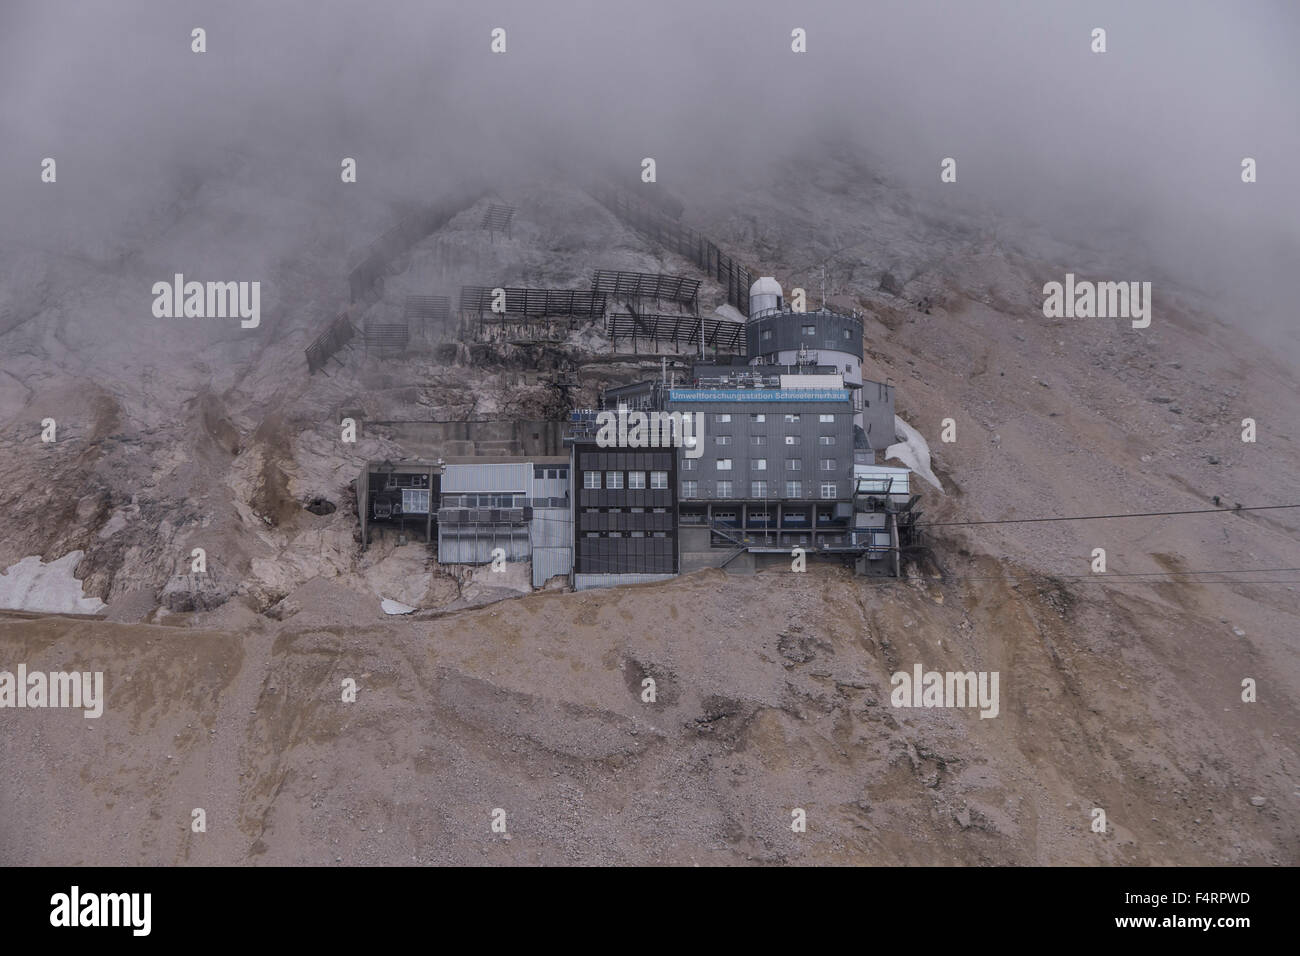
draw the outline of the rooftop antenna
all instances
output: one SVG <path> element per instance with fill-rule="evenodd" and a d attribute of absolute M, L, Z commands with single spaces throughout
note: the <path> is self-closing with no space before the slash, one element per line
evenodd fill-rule
<path fill-rule="evenodd" d="M 824 312 L 826 306 L 826 267 L 824 262 L 821 267 L 821 307 Z"/>

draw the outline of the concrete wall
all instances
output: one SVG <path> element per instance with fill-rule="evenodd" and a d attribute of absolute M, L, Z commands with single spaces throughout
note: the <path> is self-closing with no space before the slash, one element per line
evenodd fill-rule
<path fill-rule="evenodd" d="M 532 420 L 524 421 L 491 420 L 463 422 L 419 422 L 375 421 L 365 422 L 362 428 L 374 428 L 388 434 L 410 457 L 435 458 L 440 456 L 444 458 L 486 456 L 555 456 L 568 454 L 562 443 L 562 422 Z"/>

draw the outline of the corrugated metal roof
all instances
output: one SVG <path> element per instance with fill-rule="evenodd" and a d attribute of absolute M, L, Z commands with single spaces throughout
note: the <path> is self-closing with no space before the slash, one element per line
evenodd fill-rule
<path fill-rule="evenodd" d="M 509 463 L 446 464 L 440 487 L 443 494 L 465 492 L 513 492 L 526 494 L 532 481 L 533 463 L 517 461 Z"/>

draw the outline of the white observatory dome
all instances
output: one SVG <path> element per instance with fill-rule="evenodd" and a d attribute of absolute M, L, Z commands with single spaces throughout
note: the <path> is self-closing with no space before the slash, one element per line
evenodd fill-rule
<path fill-rule="evenodd" d="M 750 287 L 749 312 L 751 316 L 766 310 L 781 308 L 783 291 L 781 286 L 772 276 L 761 276 Z"/>

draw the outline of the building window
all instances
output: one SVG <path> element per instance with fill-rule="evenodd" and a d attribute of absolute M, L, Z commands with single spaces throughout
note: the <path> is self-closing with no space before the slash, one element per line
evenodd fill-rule
<path fill-rule="evenodd" d="M 650 471 L 650 487 L 654 490 L 663 490 L 668 488 L 668 471 Z"/>
<path fill-rule="evenodd" d="M 801 444 L 801 436 L 793 435 L 785 436 L 785 444 L 789 446 L 796 446 Z"/>
<path fill-rule="evenodd" d="M 832 471 L 836 470 L 837 464 L 836 459 L 820 459 L 820 466 L 822 471 Z"/>
<path fill-rule="evenodd" d="M 643 490 L 646 486 L 646 474 L 642 471 L 630 471 L 628 474 L 628 480 L 627 487 L 631 490 Z"/>
<path fill-rule="evenodd" d="M 819 437 L 819 444 L 825 446 L 830 446 L 835 444 L 836 442 L 835 436 L 831 435 L 823 435 Z"/>
<path fill-rule="evenodd" d="M 786 483 L 786 498 L 798 498 L 802 496 L 802 485 L 801 481 L 795 480 L 788 480 Z"/>
<path fill-rule="evenodd" d="M 772 330 L 768 329 L 762 331 L 761 336 L 762 341 L 770 341 L 772 337 Z"/>
<path fill-rule="evenodd" d="M 819 423 L 834 423 L 836 417 L 832 414 L 820 414 L 819 417 Z"/>
<path fill-rule="evenodd" d="M 843 330 L 843 335 L 846 340 L 851 340 L 851 332 L 848 328 Z"/>
<path fill-rule="evenodd" d="M 731 436 L 727 435 L 715 435 L 715 444 L 721 446 L 731 445 Z"/>
<path fill-rule="evenodd" d="M 766 418 L 764 413 L 758 413 L 750 415 L 752 422 L 757 423 L 765 423 Z"/>
<path fill-rule="evenodd" d="M 758 498 L 765 498 L 767 495 L 767 481 L 753 481 L 751 484 L 751 497 Z"/>
<path fill-rule="evenodd" d="M 404 513 L 413 514 L 427 514 L 429 509 L 430 494 L 429 490 L 402 489 L 402 508 Z"/>
<path fill-rule="evenodd" d="M 751 438 L 751 443 L 756 446 L 764 446 L 766 443 L 766 436 L 762 435 L 753 435 Z"/>
<path fill-rule="evenodd" d="M 732 469 L 732 459 L 728 458 L 721 458 L 716 461 L 716 469 L 720 471 Z"/>
<path fill-rule="evenodd" d="M 784 416 L 784 421 L 787 423 L 798 423 L 800 420 L 800 415 L 797 413 L 792 414 L 787 412 Z"/>
<path fill-rule="evenodd" d="M 720 498 L 730 498 L 732 495 L 732 482 L 729 480 L 721 480 L 716 483 L 716 496 Z"/>
<path fill-rule="evenodd" d="M 624 535 L 620 532 L 613 531 L 608 533 L 608 538 L 620 538 Z"/>
<path fill-rule="evenodd" d="M 715 423 L 719 424 L 731 422 L 731 415 L 728 413 L 721 413 L 719 414 L 715 414 Z"/>
<path fill-rule="evenodd" d="M 797 458 L 786 459 L 786 470 L 797 471 L 802 471 L 802 460 Z"/>
<path fill-rule="evenodd" d="M 824 499 L 833 499 L 837 497 L 837 482 L 822 482 L 821 487 L 821 497 Z"/>
<path fill-rule="evenodd" d="M 802 325 L 802 334 L 805 336 L 813 336 L 816 332 L 816 325 Z"/>
<path fill-rule="evenodd" d="M 698 482 L 695 480 L 686 480 L 682 482 L 682 498 L 694 498 L 698 497 Z"/>
<path fill-rule="evenodd" d="M 635 538 L 644 538 L 646 534 L 642 531 L 630 531 L 630 537 Z"/>
<path fill-rule="evenodd" d="M 682 470 L 696 470 L 698 462 L 698 459 L 690 458 L 684 458 L 682 461 Z"/>
<path fill-rule="evenodd" d="M 751 466 L 753 470 L 766 470 L 767 466 L 767 459 L 753 459 L 751 462 Z"/>
<path fill-rule="evenodd" d="M 588 471 L 584 473 L 584 489 L 599 489 L 602 487 L 601 482 L 601 473 L 597 471 Z"/>
<path fill-rule="evenodd" d="M 623 473 L 619 471 L 606 472 L 606 489 L 619 490 L 623 489 Z"/>

